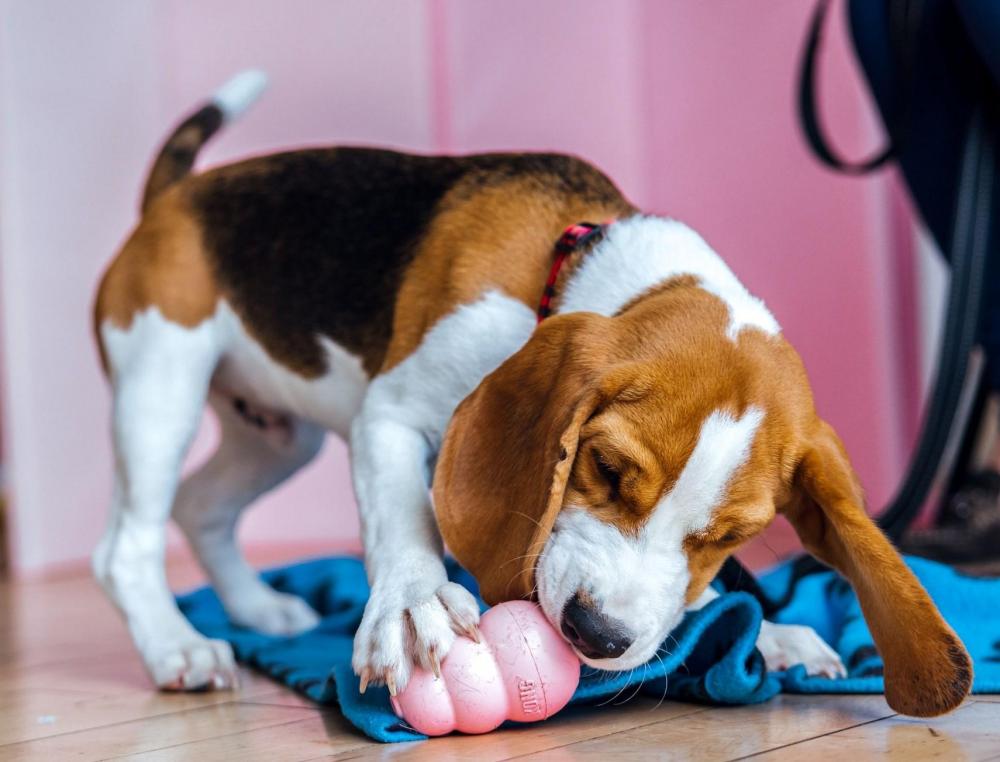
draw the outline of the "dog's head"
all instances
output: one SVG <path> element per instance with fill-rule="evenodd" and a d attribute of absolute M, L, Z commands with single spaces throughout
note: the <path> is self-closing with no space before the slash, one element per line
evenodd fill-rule
<path fill-rule="evenodd" d="M 487 602 L 534 597 L 588 665 L 611 670 L 629 669 L 648 661 L 731 553 L 763 530 L 778 511 L 787 516 L 809 551 L 851 580 L 884 661 L 887 700 L 895 709 L 911 715 L 935 715 L 955 707 L 969 691 L 972 670 L 966 651 L 897 553 L 865 513 L 860 487 L 836 433 L 816 415 L 806 375 L 797 354 L 782 337 L 749 327 L 732 336 L 728 306 L 689 278 L 678 278 L 612 317 L 580 312 L 551 317 L 539 327 L 526 345 L 486 379 L 457 409 L 447 432 L 434 479 L 435 508 L 445 541 L 461 563 L 475 575 Z"/>

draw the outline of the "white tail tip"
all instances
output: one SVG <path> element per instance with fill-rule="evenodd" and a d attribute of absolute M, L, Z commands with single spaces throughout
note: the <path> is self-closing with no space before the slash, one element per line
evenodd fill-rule
<path fill-rule="evenodd" d="M 250 69 L 237 74 L 216 91 L 212 101 L 223 113 L 225 121 L 232 121 L 244 113 L 261 94 L 266 87 L 268 82 L 267 76 L 262 70 Z"/>

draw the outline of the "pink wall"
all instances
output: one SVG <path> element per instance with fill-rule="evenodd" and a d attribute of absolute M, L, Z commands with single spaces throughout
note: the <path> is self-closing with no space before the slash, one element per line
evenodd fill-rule
<path fill-rule="evenodd" d="M 31 571 L 83 557 L 96 538 L 108 498 L 110 458 L 106 432 L 106 396 L 97 369 L 88 316 L 92 290 L 101 263 L 115 247 L 135 217 L 137 174 L 148 160 L 149 146 L 159 138 L 153 123 L 158 100 L 155 85 L 151 5 L 142 3 L 26 3 L 11 1 L 0 3 L 0 119 L 0 255 L 2 259 L 2 320 L 5 375 L 2 383 L 5 445 L 12 502 L 13 561 L 17 570 Z"/>
<path fill-rule="evenodd" d="M 898 390 L 912 383 L 915 369 L 906 365 L 901 352 L 909 341 L 898 335 L 897 261 L 892 257 L 895 207 L 888 174 L 854 180 L 826 171 L 811 156 L 797 128 L 794 99 L 801 38 L 813 4 L 792 0 L 764 3 L 731 3 L 724 14 L 713 3 L 664 3 L 648 0 L 641 25 L 645 60 L 643 91 L 655 95 L 642 102 L 647 165 L 647 202 L 653 210 L 689 221 L 725 257 L 750 288 L 771 305 L 789 340 L 800 350 L 811 377 L 819 410 L 840 430 L 875 507 L 885 503 L 899 475 L 907 431 L 900 426 L 905 411 L 897 404 Z M 842 22 L 831 26 L 821 71 L 825 122 L 848 155 L 864 155 L 882 141 L 849 50 Z"/>
<path fill-rule="evenodd" d="M 21 572 L 33 573 L 84 559 L 101 531 L 110 483 L 110 455 L 106 439 L 107 396 L 91 344 L 87 310 L 98 274 L 132 223 L 145 167 L 169 123 L 240 67 L 260 66 L 272 75 L 272 88 L 258 106 L 205 152 L 205 164 L 278 148 L 339 141 L 384 144 L 420 150 L 556 149 L 582 154 L 609 172 L 638 204 L 693 223 L 767 301 L 805 357 L 822 410 L 846 439 L 875 505 L 884 501 L 900 471 L 908 423 L 894 392 L 912 373 L 900 348 L 908 343 L 896 315 L 895 262 L 885 254 L 899 211 L 886 178 L 847 180 L 824 173 L 809 159 L 794 127 L 792 101 L 795 58 L 809 3 L 775 0 L 762 4 L 589 0 L 487 2 L 483 0 L 242 2 L 153 0 L 29 3 L 0 0 L 0 252 L 5 428 L 15 506 L 15 564 Z M 243 537 L 254 543 L 321 541 L 331 546 L 354 540 L 357 528 L 343 445 L 331 441 L 320 461 L 250 514 Z M 850 149 L 878 141 L 841 38 L 833 37 L 825 73 L 827 108 Z M 191 458 L 205 457 L 214 436 L 208 424 Z"/>

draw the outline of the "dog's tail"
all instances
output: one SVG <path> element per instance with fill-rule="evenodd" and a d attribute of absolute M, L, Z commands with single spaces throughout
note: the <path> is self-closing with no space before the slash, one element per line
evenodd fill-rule
<path fill-rule="evenodd" d="M 182 121 L 169 136 L 157 156 L 148 175 L 143 195 L 141 208 L 145 212 L 154 199 L 166 189 L 189 173 L 200 149 L 218 130 L 222 125 L 238 118 L 260 95 L 267 85 L 267 75 L 260 70 L 246 70 L 236 75 L 217 90 L 211 100 Z"/>

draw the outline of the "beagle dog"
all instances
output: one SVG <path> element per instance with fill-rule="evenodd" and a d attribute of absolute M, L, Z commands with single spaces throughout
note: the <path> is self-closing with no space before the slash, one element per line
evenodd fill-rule
<path fill-rule="evenodd" d="M 458 634 L 477 636 L 478 606 L 466 589 L 447 581 L 442 558 L 445 545 L 477 579 L 486 602 L 534 598 L 588 666 L 614 670 L 631 669 L 651 659 L 686 610 L 711 600 L 710 582 L 725 559 L 783 513 L 811 552 L 851 580 L 884 661 L 887 702 L 911 716 L 935 715 L 955 708 L 970 690 L 971 664 L 965 649 L 895 550 L 866 514 L 861 489 L 838 437 L 816 413 L 803 365 L 772 316 L 696 233 L 679 222 L 642 214 L 594 167 L 574 157 L 548 154 L 425 156 L 362 148 L 321 148 L 258 157 L 191 175 L 197 150 L 220 126 L 244 110 L 264 86 L 263 75 L 247 71 L 171 134 L 149 173 L 139 222 L 100 283 L 94 315 L 99 348 L 113 391 L 115 485 L 110 523 L 93 559 L 97 578 L 121 612 L 155 684 L 169 690 L 232 686 L 235 674 L 230 647 L 197 634 L 177 610 L 164 576 L 165 525 L 172 516 L 187 537 L 233 621 L 267 633 L 292 635 L 317 624 L 307 603 L 266 586 L 238 552 L 233 533 L 242 509 L 314 458 L 327 431 L 349 439 L 371 594 L 355 641 L 353 665 L 361 680 L 402 690 L 415 663 L 436 670 Z M 772 668 L 804 661 L 811 672 L 841 673 L 840 660 L 811 630 L 768 625 L 759 642 Z M 178 486 L 181 464 L 207 401 L 219 418 L 222 436 L 215 456 Z M 603 224 L 582 227 L 554 254 L 564 229 L 584 221 Z"/>

